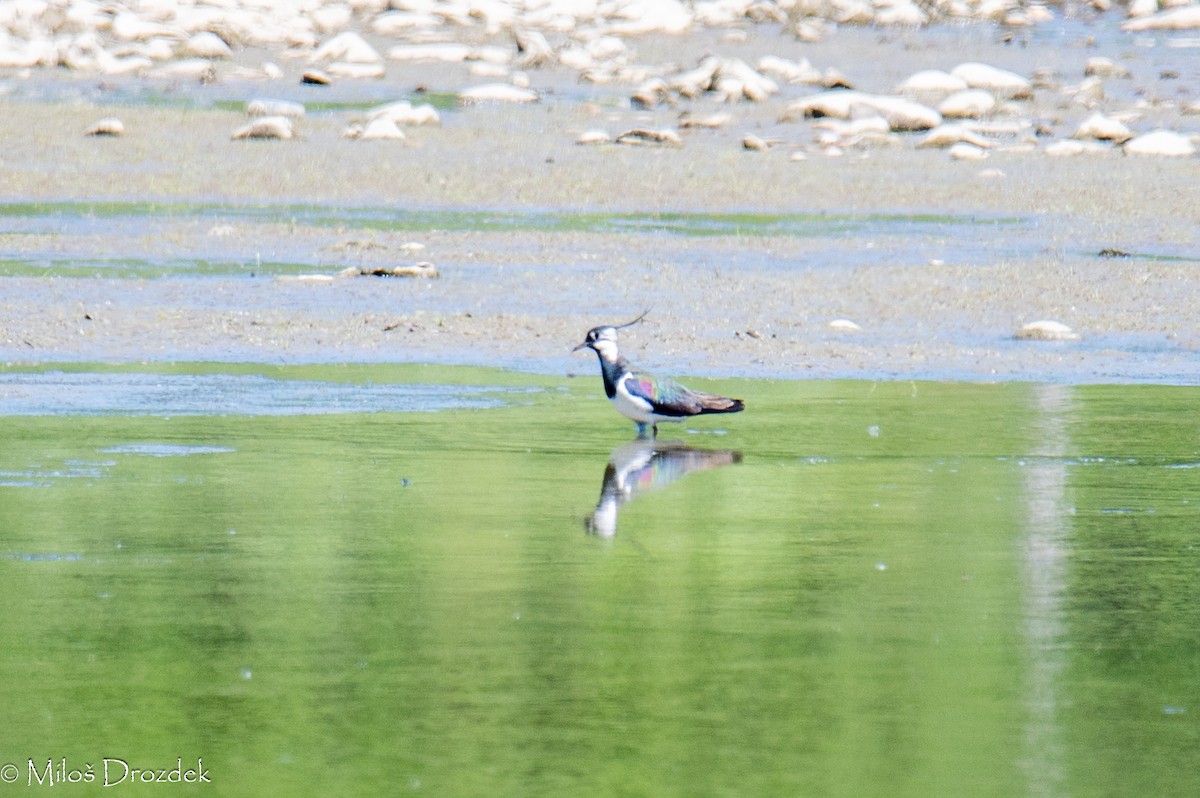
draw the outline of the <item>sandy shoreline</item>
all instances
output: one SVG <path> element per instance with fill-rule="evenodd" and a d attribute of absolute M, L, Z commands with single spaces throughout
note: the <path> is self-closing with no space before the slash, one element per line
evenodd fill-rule
<path fill-rule="evenodd" d="M 214 99 L 281 95 L 316 100 L 291 83 L 181 87 L 180 107 L 154 105 L 95 96 L 92 82 L 64 83 L 37 74 L 0 102 L 7 201 L 214 203 L 205 215 L 168 212 L 139 227 L 98 223 L 57 233 L 22 231 L 8 214 L 0 240 L 5 258 L 26 264 L 43 257 L 188 258 L 246 263 L 257 257 L 312 265 L 312 273 L 331 274 L 348 265 L 410 262 L 409 242 L 443 275 L 438 281 L 359 279 L 303 285 L 270 277 L 44 277 L 18 272 L 0 278 L 0 360 L 23 363 L 72 361 L 423 362 L 471 363 L 557 373 L 595 368 L 567 352 L 588 327 L 653 309 L 647 323 L 627 333 L 630 354 L 646 365 L 677 374 L 793 378 L 819 377 L 1199 382 L 1200 159 L 1127 158 L 1118 151 L 1067 159 L 1048 158 L 1038 147 L 995 151 L 983 162 L 952 161 L 943 150 L 895 146 L 854 149 L 832 158 L 814 149 L 812 123 L 779 123 L 779 105 L 696 103 L 642 112 L 626 107 L 627 87 L 580 88 L 552 70 L 531 77 L 554 92 L 532 107 L 484 106 L 444 112 L 441 127 L 409 130 L 406 142 L 356 142 L 338 138 L 360 102 L 385 90 L 348 84 L 316 97 L 349 105 L 305 117 L 298 142 L 229 142 L 243 115 Z M 848 230 L 818 229 L 811 234 L 679 235 L 648 225 L 627 231 L 379 229 L 375 226 L 280 224 L 220 213 L 220 207 L 307 204 L 335 213 L 342 207 L 533 213 L 656 213 L 845 216 Z M 816 46 L 756 34 L 731 48 L 746 57 L 784 47 L 838 67 L 877 91 L 922 68 L 987 57 L 1025 74 L 1049 67 L 1073 81 L 1094 49 L 1074 39 L 1026 49 L 996 42 L 992 33 L 977 28 L 899 33 L 844 28 Z M 689 132 L 681 148 L 583 147 L 573 143 L 582 130 L 672 124 L 682 112 L 730 111 L 736 121 L 721 130 Z M 1166 83 L 1156 73 L 1187 52 L 1114 40 L 1114 54 L 1133 66 L 1136 76 L 1110 88 L 1111 104 L 1131 103 L 1148 91 L 1188 94 L 1200 85 L 1194 64 Z M 1055 318 L 1083 335 L 1078 343 L 1015 342 L 1010 336 L 1022 323 Z M 1068 132 L 1087 111 L 1046 95 L 1028 113 Z M 654 41 L 682 64 L 722 42 L 713 34 Z M 106 114 L 120 116 L 129 132 L 117 140 L 83 138 L 81 130 Z M 740 138 L 750 131 L 785 142 L 767 153 L 742 150 Z M 846 334 L 827 327 L 836 318 L 851 318 L 864 330 Z M 462 86 L 466 76 L 447 71 L 437 88 Z M 1194 131 L 1200 119 L 1174 114 L 1171 124 Z M 406 96 L 415 82 L 400 75 L 393 93 Z M 1134 257 L 1100 258 L 1106 248 Z M 949 222 L 920 225 L 924 214 Z"/>

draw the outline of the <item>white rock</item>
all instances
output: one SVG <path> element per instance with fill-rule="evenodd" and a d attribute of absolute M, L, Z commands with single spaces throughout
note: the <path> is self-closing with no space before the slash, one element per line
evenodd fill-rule
<path fill-rule="evenodd" d="M 612 138 L 606 131 L 600 130 L 589 130 L 582 133 L 576 138 L 575 143 L 578 145 L 589 145 L 606 144 L 611 142 Z"/>
<path fill-rule="evenodd" d="M 1079 139 L 1092 139 L 1104 141 L 1110 141 L 1120 144 L 1132 138 L 1134 134 L 1128 127 L 1118 120 L 1096 112 L 1080 123 L 1072 138 Z"/>
<path fill-rule="evenodd" d="M 1126 142 L 1123 147 L 1125 153 L 1131 155 L 1141 155 L 1183 157 L 1196 155 L 1197 150 L 1195 145 L 1188 137 L 1172 131 L 1160 130 L 1135 137 Z"/>
<path fill-rule="evenodd" d="M 0 26 L 0 68 L 9 68 L 28 69 L 39 65 L 52 66 L 59 64 L 59 57 L 57 49 L 49 39 L 37 36 L 25 41 L 6 35 Z"/>
<path fill-rule="evenodd" d="M 779 142 L 772 140 L 766 139 L 754 133 L 746 133 L 743 137 L 742 143 L 743 149 L 753 151 L 766 151 Z"/>
<path fill-rule="evenodd" d="M 187 80 L 201 82 L 209 82 L 216 79 L 216 72 L 211 61 L 202 57 L 169 62 L 146 71 L 147 77 L 171 80 Z"/>
<path fill-rule="evenodd" d="M 516 103 L 533 103 L 539 101 L 539 96 L 536 91 L 507 84 L 498 83 L 494 84 L 487 84 L 466 89 L 459 93 L 459 98 L 461 102 L 468 104 L 487 102 Z"/>
<path fill-rule="evenodd" d="M 620 134 L 616 139 L 616 143 L 634 145 L 664 145 L 681 146 L 683 141 L 676 131 L 668 129 L 635 128 Z"/>
<path fill-rule="evenodd" d="M 385 77 L 386 73 L 385 67 L 379 63 L 363 63 L 338 61 L 328 65 L 325 70 L 330 76 L 355 79 L 375 79 Z"/>
<path fill-rule="evenodd" d="M 868 94 L 863 92 L 838 90 L 820 93 L 788 105 L 780 121 L 794 121 L 799 118 L 826 117 L 848 119 L 865 111 L 885 118 L 893 131 L 926 130 L 937 126 L 942 120 L 941 115 L 934 109 L 901 97 Z"/>
<path fill-rule="evenodd" d="M 719 112 L 708 114 L 701 116 L 692 116 L 686 112 L 680 116 L 678 124 L 679 128 L 698 128 L 713 129 L 721 127 L 728 124 L 733 121 L 734 117 L 729 112 Z"/>
<path fill-rule="evenodd" d="M 1121 25 L 1121 30 L 1129 32 L 1137 32 L 1149 30 L 1188 30 L 1200 28 L 1200 5 L 1192 5 L 1168 10 L 1146 17 L 1128 20 Z"/>
<path fill-rule="evenodd" d="M 876 5 L 873 24 L 883 26 L 921 27 L 929 22 L 929 15 L 911 0 L 887 0 Z"/>
<path fill-rule="evenodd" d="M 1095 76 L 1103 78 L 1126 78 L 1130 77 L 1130 71 L 1125 67 L 1106 57 L 1097 56 L 1088 59 L 1084 72 L 1085 76 Z"/>
<path fill-rule="evenodd" d="M 948 151 L 949 156 L 955 160 L 981 160 L 988 157 L 988 153 L 982 148 L 976 145 L 964 142 L 960 142 L 951 146 Z"/>
<path fill-rule="evenodd" d="M 286 100 L 262 98 L 264 99 L 254 99 L 247 103 L 245 110 L 247 115 L 252 117 L 273 116 L 282 116 L 294 118 L 304 117 L 306 110 L 302 103 Z"/>
<path fill-rule="evenodd" d="M 555 50 L 543 33 L 534 29 L 517 28 L 513 33 L 519 54 L 518 59 L 519 65 L 523 68 L 539 68 L 552 65 L 555 60 Z"/>
<path fill-rule="evenodd" d="M 1070 341 L 1079 340 L 1080 336 L 1068 326 L 1060 322 L 1049 320 L 1041 320 L 1026 324 L 1014 333 L 1013 337 L 1022 340 L 1053 341 Z"/>
<path fill-rule="evenodd" d="M 862 327 L 853 321 L 845 318 L 838 318 L 830 321 L 827 325 L 828 329 L 844 332 L 862 332 Z"/>
<path fill-rule="evenodd" d="M 483 62 L 500 66 L 507 66 L 512 60 L 510 51 L 506 48 L 490 45 L 483 45 L 472 48 L 467 57 L 467 61 L 476 61 Z"/>
<path fill-rule="evenodd" d="M 913 101 L 898 97 L 868 95 L 867 100 L 862 105 L 884 117 L 893 131 L 914 131 L 927 130 L 941 124 L 943 117 L 934 109 Z"/>
<path fill-rule="evenodd" d="M 143 41 L 158 37 L 181 39 L 183 33 L 181 29 L 145 19 L 140 15 L 130 11 L 120 10 L 113 17 L 110 28 L 112 35 L 118 39 L 129 41 Z"/>
<path fill-rule="evenodd" d="M 802 58 L 798 61 L 791 61 L 778 56 L 766 55 L 759 59 L 757 66 L 757 71 L 763 74 L 788 83 L 807 84 L 814 84 L 820 81 L 821 73 L 807 59 Z"/>
<path fill-rule="evenodd" d="M 979 149 L 991 147 L 991 142 L 970 128 L 962 124 L 943 124 L 933 129 L 917 143 L 917 147 L 927 148 L 931 147 L 938 148 L 951 147 L 958 144 L 967 144 Z"/>
<path fill-rule="evenodd" d="M 978 118 L 992 113 L 996 106 L 996 100 L 992 92 L 982 89 L 968 89 L 951 95 L 941 102 L 937 107 L 938 112 L 944 117 L 953 118 Z"/>
<path fill-rule="evenodd" d="M 429 30 L 439 27 L 443 22 L 442 17 L 431 13 L 411 11 L 390 11 L 375 17 L 372 21 L 370 27 L 372 32 L 381 36 L 390 37 L 416 30 Z"/>
<path fill-rule="evenodd" d="M 385 117 L 372 119 L 364 126 L 358 138 L 364 140 L 403 140 L 407 138 L 405 134 L 392 119 Z"/>
<path fill-rule="evenodd" d="M 628 0 L 612 6 L 609 31 L 613 35 L 629 36 L 653 33 L 680 34 L 688 30 L 693 22 L 693 14 L 680 0 Z"/>
<path fill-rule="evenodd" d="M 1092 154 L 1109 152 L 1112 148 L 1094 141 L 1062 140 L 1048 145 L 1044 151 L 1046 155 L 1053 157 L 1071 157 L 1087 153 Z"/>
<path fill-rule="evenodd" d="M 1131 18 L 1148 17 L 1156 13 L 1159 9 L 1158 0 L 1129 0 L 1126 9 L 1126 15 Z"/>
<path fill-rule="evenodd" d="M 224 39 L 214 33 L 207 31 L 202 31 L 191 36 L 182 49 L 183 53 L 194 57 L 212 59 L 226 59 L 231 58 L 233 54 L 231 49 Z"/>
<path fill-rule="evenodd" d="M 956 67 L 951 73 L 965 81 L 970 88 L 985 89 L 1009 98 L 1027 98 L 1032 96 L 1032 85 L 1029 80 L 1013 72 L 977 62 L 967 62 Z"/>
<path fill-rule="evenodd" d="M 98 68 L 105 74 L 112 76 L 127 75 L 140 73 L 153 67 L 154 62 L 150 59 L 143 56 L 115 57 L 104 52 L 98 59 Z"/>
<path fill-rule="evenodd" d="M 125 131 L 124 126 L 120 119 L 113 117 L 108 117 L 100 120 L 87 128 L 84 132 L 84 136 L 99 136 L 118 137 L 123 135 Z"/>
<path fill-rule="evenodd" d="M 282 116 L 269 116 L 255 119 L 238 129 L 230 137 L 235 140 L 262 139 L 270 139 L 287 140 L 295 137 L 292 119 Z"/>
<path fill-rule="evenodd" d="M 358 34 L 352 31 L 346 31 L 331 38 L 315 50 L 309 59 L 310 63 L 338 62 L 353 64 L 378 64 L 382 60 L 378 52 Z"/>
<path fill-rule="evenodd" d="M 966 90 L 968 86 L 964 79 L 941 70 L 931 69 L 915 73 L 900 84 L 897 88 L 897 93 L 916 95 L 949 95 Z"/>
<path fill-rule="evenodd" d="M 1103 81 L 1099 76 L 1087 76 L 1079 85 L 1066 87 L 1062 92 L 1072 98 L 1073 103 L 1089 108 L 1093 108 L 1101 104 L 1105 97 Z"/>
<path fill-rule="evenodd" d="M 887 135 L 891 129 L 886 119 L 881 116 L 871 115 L 849 120 L 829 119 L 823 119 L 813 124 L 813 129 L 830 131 L 837 138 L 853 138 L 868 135 Z"/>
<path fill-rule="evenodd" d="M 466 44 L 448 43 L 430 43 L 426 44 L 410 44 L 391 46 L 387 51 L 388 60 L 410 62 L 428 62 L 461 63 L 467 60 L 472 54 L 472 47 Z"/>
<path fill-rule="evenodd" d="M 437 111 L 432 105 L 426 104 L 414 106 L 409 101 L 398 101 L 373 108 L 367 114 L 368 121 L 380 118 L 386 118 L 392 120 L 395 124 L 407 126 L 440 125 L 440 116 Z"/>
<path fill-rule="evenodd" d="M 344 29 L 352 22 L 353 11 L 348 5 L 334 4 L 327 4 L 317 6 L 309 11 L 309 16 L 317 30 L 323 33 L 330 33 Z"/>

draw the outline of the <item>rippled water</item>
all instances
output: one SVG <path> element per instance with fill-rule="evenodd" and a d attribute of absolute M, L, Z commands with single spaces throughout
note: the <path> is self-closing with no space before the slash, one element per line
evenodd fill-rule
<path fill-rule="evenodd" d="M 1200 450 L 1194 388 L 842 382 L 716 384 L 747 399 L 748 412 L 669 429 L 661 447 L 640 447 L 592 383 L 442 369 L 436 384 L 497 385 L 502 406 L 418 412 L 152 416 L 122 412 L 6 417 L 0 429 L 0 591 L 4 646 L 0 655 L 0 747 L 26 787 L 29 760 L 98 768 L 105 757 L 143 768 L 202 762 L 219 795 L 304 794 L 991 795 L 1183 795 L 1192 791 L 1200 712 L 1196 530 L 1200 517 Z M 270 378 L 326 385 L 336 397 L 343 372 L 279 369 Z M 377 368 L 375 383 L 434 383 L 421 370 Z"/>

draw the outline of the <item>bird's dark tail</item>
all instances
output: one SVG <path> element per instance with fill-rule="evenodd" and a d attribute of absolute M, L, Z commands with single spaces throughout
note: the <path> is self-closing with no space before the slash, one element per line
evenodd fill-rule
<path fill-rule="evenodd" d="M 744 402 L 739 399 L 734 399 L 712 395 L 706 395 L 701 398 L 700 404 L 701 408 L 700 413 L 730 413 L 741 412 L 744 408 Z"/>

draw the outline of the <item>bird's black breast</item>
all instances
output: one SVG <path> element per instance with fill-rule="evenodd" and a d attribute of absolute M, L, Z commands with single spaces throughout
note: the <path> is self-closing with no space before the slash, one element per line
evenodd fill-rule
<path fill-rule="evenodd" d="M 611 363 L 600 357 L 600 365 L 606 396 L 611 400 L 616 395 L 617 383 L 623 374 L 628 370 L 627 365 L 623 358 Z"/>

